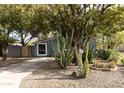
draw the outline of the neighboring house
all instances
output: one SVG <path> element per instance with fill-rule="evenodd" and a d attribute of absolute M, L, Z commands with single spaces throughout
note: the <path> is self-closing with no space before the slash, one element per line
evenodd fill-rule
<path fill-rule="evenodd" d="M 15 45 L 12 45 L 8 47 L 8 56 L 11 57 L 49 57 L 53 56 L 53 52 L 54 50 L 54 54 L 56 55 L 58 54 L 57 47 L 57 40 L 54 38 L 53 37 L 43 40 L 41 40 L 35 39 L 31 41 L 34 43 L 29 45 L 31 46 L 23 47 Z M 90 48 L 91 46 L 94 50 L 96 47 L 96 43 L 94 39 L 90 40 Z M 53 51 L 52 50 L 53 48 Z"/>

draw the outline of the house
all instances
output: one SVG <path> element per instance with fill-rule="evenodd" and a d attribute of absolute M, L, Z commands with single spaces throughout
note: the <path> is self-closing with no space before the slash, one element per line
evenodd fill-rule
<path fill-rule="evenodd" d="M 57 55 L 58 54 L 57 49 L 57 40 L 54 38 L 49 38 L 49 39 L 37 41 L 35 44 L 33 54 L 35 56 L 53 56 L 53 55 L 52 48 L 53 50 L 55 55 Z M 94 49 L 96 48 L 96 43 L 94 39 L 91 39 L 90 42 L 90 47 Z"/>
<path fill-rule="evenodd" d="M 33 56 L 50 56 L 48 57 L 53 56 L 52 50 L 52 48 L 54 52 L 57 56 L 57 40 L 54 38 L 49 38 L 49 39 L 37 41 L 34 46 Z"/>
<path fill-rule="evenodd" d="M 30 41 L 34 43 L 27 45 L 29 46 L 22 47 L 24 46 L 14 45 L 9 45 L 8 48 L 8 57 L 40 57 L 40 56 L 44 57 L 48 57 L 53 56 L 52 51 L 53 48 L 55 55 L 57 55 L 57 43 L 56 39 L 52 37 L 53 38 L 43 39 L 44 40 L 32 39 L 34 40 Z"/>
<path fill-rule="evenodd" d="M 57 48 L 57 40 L 55 38 L 51 37 L 51 38 L 39 40 L 37 37 L 37 39 L 33 39 L 31 42 L 33 43 L 29 44 L 29 46 L 23 47 L 19 45 L 9 45 L 8 50 L 8 57 L 49 57 L 53 56 L 53 50 L 55 55 L 59 54 L 58 53 Z M 90 48 L 91 46 L 94 50 L 96 47 L 96 45 L 95 40 L 91 39 L 93 40 L 90 40 Z"/>

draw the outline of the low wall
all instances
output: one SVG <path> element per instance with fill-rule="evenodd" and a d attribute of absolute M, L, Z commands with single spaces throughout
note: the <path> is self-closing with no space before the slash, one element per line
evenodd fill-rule
<path fill-rule="evenodd" d="M 8 49 L 8 57 L 21 57 L 21 46 L 9 46 Z"/>
<path fill-rule="evenodd" d="M 33 52 L 34 54 L 34 47 L 32 46 L 25 47 L 21 46 L 9 46 L 8 49 L 8 57 L 30 57 L 34 56 Z"/>

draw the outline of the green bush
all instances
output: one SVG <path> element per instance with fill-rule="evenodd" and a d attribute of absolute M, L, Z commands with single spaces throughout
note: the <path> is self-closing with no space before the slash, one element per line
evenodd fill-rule
<path fill-rule="evenodd" d="M 109 58 L 109 60 L 115 60 L 117 64 L 118 63 L 121 63 L 121 59 L 123 59 L 123 54 L 117 51 L 118 50 L 113 50 Z"/>
<path fill-rule="evenodd" d="M 121 62 L 124 66 L 124 57 L 122 60 L 121 58 Z"/>
<path fill-rule="evenodd" d="M 89 64 L 92 64 L 92 60 L 96 58 L 97 56 L 97 50 L 95 49 L 90 49 L 88 52 L 88 58 Z M 82 58 L 83 63 L 85 60 L 86 51 L 85 53 L 84 51 Z"/>
<path fill-rule="evenodd" d="M 97 56 L 97 50 L 95 49 L 90 49 L 88 53 L 88 57 L 89 63 L 92 63 L 92 60 L 96 58 Z"/>
<path fill-rule="evenodd" d="M 122 53 L 118 52 L 117 53 L 114 57 L 114 55 L 113 53 L 114 59 L 115 59 L 117 64 L 121 64 L 120 63 L 124 64 L 124 57 Z"/>
<path fill-rule="evenodd" d="M 110 49 L 100 49 L 99 51 L 98 49 L 98 54 L 96 55 L 104 60 L 108 60 L 108 59 L 110 56 L 112 52 L 112 50 Z"/>

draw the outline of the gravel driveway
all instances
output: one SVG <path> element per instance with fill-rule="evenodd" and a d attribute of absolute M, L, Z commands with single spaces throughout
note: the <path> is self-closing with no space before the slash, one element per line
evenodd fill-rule
<path fill-rule="evenodd" d="M 35 71 L 30 75 L 24 78 L 20 85 L 20 87 L 33 88 L 119 88 L 117 87 L 121 88 L 124 87 L 124 67 L 119 67 L 119 70 L 114 72 L 105 72 L 101 71 L 91 70 L 89 78 L 81 79 L 77 79 L 71 76 L 71 73 L 79 68 L 75 66 L 71 66 L 67 69 L 59 69 L 57 65 L 53 62 L 45 62 L 43 67 L 42 67 Z"/>

